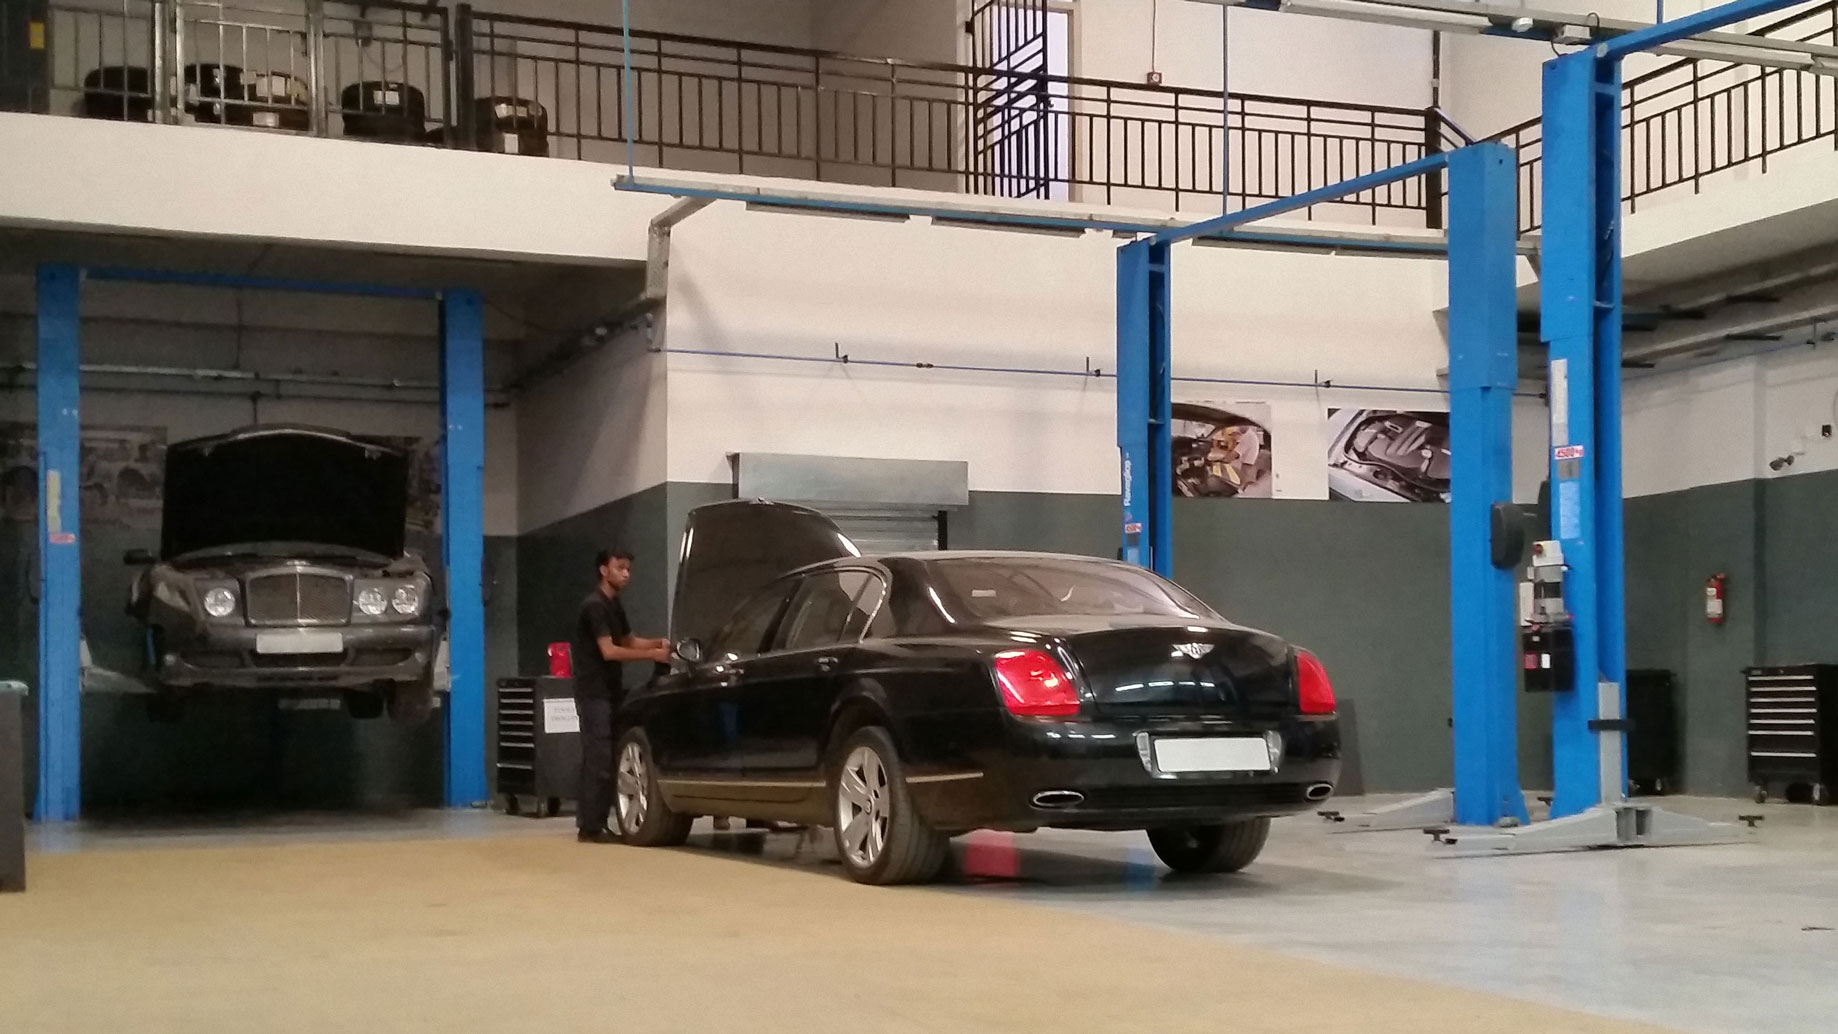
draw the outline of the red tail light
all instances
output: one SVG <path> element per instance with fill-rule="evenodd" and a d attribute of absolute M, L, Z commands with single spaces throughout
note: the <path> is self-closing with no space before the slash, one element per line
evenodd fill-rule
<path fill-rule="evenodd" d="M 1312 653 L 1298 649 L 1296 653 L 1296 661 L 1299 703 L 1301 712 L 1305 714 L 1334 714 L 1337 708 L 1336 701 L 1332 686 L 1324 667 Z"/>
<path fill-rule="evenodd" d="M 1080 710 L 1080 700 L 1070 677 L 1054 657 L 1044 650 L 1028 649 L 1002 652 L 993 659 L 993 671 L 1007 709 L 1015 715 L 1043 717 L 1076 715 Z"/>

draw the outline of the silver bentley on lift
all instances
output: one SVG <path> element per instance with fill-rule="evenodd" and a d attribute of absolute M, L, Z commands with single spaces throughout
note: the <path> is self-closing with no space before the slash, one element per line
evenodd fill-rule
<path fill-rule="evenodd" d="M 145 678 L 156 688 L 155 715 L 175 716 L 187 693 L 274 690 L 342 693 L 348 710 L 358 718 L 391 717 L 409 724 L 423 722 L 434 709 L 443 612 L 436 604 L 436 584 L 425 560 L 405 548 L 410 456 L 393 445 L 332 430 L 296 426 L 264 426 L 172 445 L 167 452 L 160 552 L 129 551 L 126 563 L 143 568 L 133 582 L 128 607 L 143 636 Z"/>

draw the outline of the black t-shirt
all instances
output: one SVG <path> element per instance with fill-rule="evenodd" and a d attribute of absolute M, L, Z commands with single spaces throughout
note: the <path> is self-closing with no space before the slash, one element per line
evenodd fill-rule
<path fill-rule="evenodd" d="M 610 637 L 616 645 L 623 646 L 631 631 L 622 603 L 617 596 L 607 598 L 596 588 L 584 600 L 580 608 L 571 646 L 571 660 L 576 697 L 611 698 L 623 693 L 621 664 L 603 659 L 598 643 L 599 637 Z"/>

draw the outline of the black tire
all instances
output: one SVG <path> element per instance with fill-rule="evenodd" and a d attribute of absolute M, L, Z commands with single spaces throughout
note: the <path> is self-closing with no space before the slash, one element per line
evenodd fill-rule
<path fill-rule="evenodd" d="M 391 719 L 400 725 L 415 727 L 424 724 L 432 715 L 436 708 L 437 701 L 431 671 L 427 676 L 415 682 L 393 686 L 387 693 L 387 711 Z"/>
<path fill-rule="evenodd" d="M 614 753 L 614 819 L 624 842 L 638 846 L 651 847 L 679 846 L 687 840 L 694 816 L 678 814 L 669 808 L 658 786 L 656 767 L 647 738 L 641 729 L 632 729 L 620 738 Z M 633 752 L 638 762 L 635 774 L 628 765 L 628 752 Z M 621 783 L 626 780 L 635 780 L 634 784 L 622 790 Z M 643 791 L 636 798 L 629 792 L 634 789 Z"/>
<path fill-rule="evenodd" d="M 382 716 L 386 707 L 384 694 L 369 690 L 346 690 L 343 695 L 345 709 L 352 718 L 362 721 L 374 720 Z"/>
<path fill-rule="evenodd" d="M 1256 859 L 1266 844 L 1271 819 L 1259 818 L 1229 824 L 1148 830 L 1148 835 L 1152 846 L 1162 862 L 1178 873 L 1227 873 L 1239 871 Z"/>
<path fill-rule="evenodd" d="M 858 730 L 844 740 L 831 759 L 828 784 L 836 846 L 846 872 L 858 882 L 875 886 L 929 882 L 937 877 L 948 858 L 949 838 L 927 825 L 913 804 L 898 751 L 887 731 L 875 725 Z M 859 818 L 869 823 L 868 836 L 879 836 L 882 844 L 876 852 L 863 851 L 860 857 L 850 848 L 848 811 L 853 807 L 843 793 L 845 770 L 859 751 L 871 751 L 881 776 L 867 790 L 884 810 L 879 820 L 864 811 Z"/>
<path fill-rule="evenodd" d="M 1754 802 L 1758 804 L 1764 804 L 1767 802 L 1769 795 L 1768 789 L 1764 786 L 1757 786 L 1754 791 L 1753 798 Z"/>
<path fill-rule="evenodd" d="M 518 816 L 521 812 L 520 800 L 516 794 L 508 793 L 503 795 L 503 810 L 505 815 L 510 816 Z"/>
<path fill-rule="evenodd" d="M 546 818 L 552 818 L 558 816 L 561 810 L 561 799 L 557 797 L 549 797 L 544 802 L 542 808 L 542 815 Z"/>

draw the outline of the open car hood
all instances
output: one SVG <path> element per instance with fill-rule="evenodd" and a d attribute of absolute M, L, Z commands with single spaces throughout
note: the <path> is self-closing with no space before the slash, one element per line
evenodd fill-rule
<path fill-rule="evenodd" d="M 814 563 L 860 555 L 859 551 L 828 517 L 814 510 L 787 504 L 747 500 L 739 500 L 699 506 L 688 513 L 677 572 L 670 631 L 674 640 L 697 639 L 705 644 L 741 604 L 780 575 Z"/>
<path fill-rule="evenodd" d="M 266 426 L 174 444 L 167 450 L 161 552 L 164 559 L 227 546 L 263 543 L 303 543 L 358 550 L 392 559 L 402 555 L 405 543 L 409 458 L 405 452 L 387 444 L 330 430 L 297 426 Z"/>

